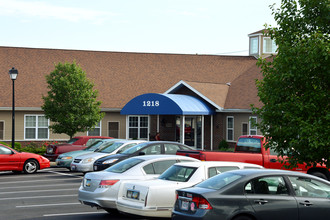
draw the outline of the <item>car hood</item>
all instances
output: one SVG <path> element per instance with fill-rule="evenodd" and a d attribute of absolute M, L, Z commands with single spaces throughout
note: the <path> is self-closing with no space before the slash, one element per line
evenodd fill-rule
<path fill-rule="evenodd" d="M 76 156 L 84 154 L 89 154 L 94 153 L 93 151 L 83 150 L 79 150 L 77 151 L 73 151 L 65 153 L 64 153 L 58 156 L 64 157 L 62 156 Z"/>
<path fill-rule="evenodd" d="M 129 155 L 123 154 L 113 154 L 115 155 L 111 155 L 103 157 L 97 160 L 97 162 L 103 162 L 110 159 L 114 159 L 119 158 L 126 157 Z"/>
<path fill-rule="evenodd" d="M 88 158 L 99 158 L 107 155 L 106 153 L 92 152 L 94 153 L 84 154 L 76 157 L 76 159 L 83 159 L 81 160 Z"/>

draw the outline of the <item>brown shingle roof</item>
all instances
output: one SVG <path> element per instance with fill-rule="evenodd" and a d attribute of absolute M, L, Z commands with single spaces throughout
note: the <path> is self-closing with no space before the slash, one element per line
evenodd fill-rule
<path fill-rule="evenodd" d="M 225 108 L 249 108 L 250 102 L 258 101 L 254 80 L 260 75 L 255 58 L 244 56 L 225 56 L 203 55 L 169 54 L 112 52 L 71 50 L 0 47 L 0 86 L 1 90 L 0 97 L 0 107 L 11 107 L 12 84 L 8 74 L 9 69 L 14 66 L 20 72 L 15 83 L 15 107 L 41 107 L 42 103 L 41 95 L 47 93 L 47 87 L 45 76 L 54 70 L 54 63 L 76 61 L 87 74 L 87 77 L 95 82 L 95 89 L 99 89 L 99 98 L 102 102 L 101 108 L 121 108 L 134 97 L 146 93 L 163 93 L 181 80 L 187 81 L 194 87 L 210 99 L 221 106 L 225 103 Z M 228 82 L 232 82 L 229 89 L 224 85 Z"/>

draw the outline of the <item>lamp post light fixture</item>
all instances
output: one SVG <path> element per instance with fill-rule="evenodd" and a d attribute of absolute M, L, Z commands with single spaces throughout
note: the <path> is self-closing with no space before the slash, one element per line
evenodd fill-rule
<path fill-rule="evenodd" d="M 12 117 L 12 148 L 14 148 L 15 140 L 15 95 L 14 91 L 15 91 L 14 87 L 14 83 L 16 79 L 18 74 L 18 70 L 13 67 L 9 70 L 9 74 L 11 79 L 13 83 L 12 86 Z"/>

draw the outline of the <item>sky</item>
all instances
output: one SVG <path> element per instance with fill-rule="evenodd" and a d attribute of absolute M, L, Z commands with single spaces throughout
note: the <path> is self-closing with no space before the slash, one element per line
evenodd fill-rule
<path fill-rule="evenodd" d="M 269 6 L 276 3 L 275 8 L 279 8 L 282 0 L 0 0 L 0 24 L 2 31 L 0 35 L 0 46 L 39 48 L 65 49 L 103 51 L 158 53 L 193 54 L 230 55 L 248 55 L 248 49 L 249 45 L 248 34 L 264 29 L 264 24 L 277 26 Z"/>

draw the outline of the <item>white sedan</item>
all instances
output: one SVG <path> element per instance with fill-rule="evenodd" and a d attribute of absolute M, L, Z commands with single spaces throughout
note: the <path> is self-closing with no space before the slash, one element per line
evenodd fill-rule
<path fill-rule="evenodd" d="M 158 179 L 136 182 L 127 182 L 123 184 L 123 190 L 118 196 L 117 205 L 117 209 L 121 212 L 137 215 L 151 217 L 163 217 L 170 218 L 176 197 L 175 190 L 183 188 L 190 187 L 222 172 L 238 169 L 262 169 L 263 167 L 258 165 L 245 163 L 233 162 L 222 162 L 201 161 L 201 162 L 176 164 L 167 169 Z"/>
<path fill-rule="evenodd" d="M 76 157 L 69 167 L 71 167 L 71 171 L 83 172 L 84 173 L 94 171 L 93 166 L 94 162 L 98 159 L 109 155 L 117 154 L 138 144 L 147 141 L 141 140 L 120 140 L 114 142 L 110 145 L 109 146 L 98 151 L 90 154 L 81 155 Z"/>
<path fill-rule="evenodd" d="M 174 155 L 145 155 L 143 156 L 135 156 L 122 161 L 102 171 L 87 173 L 85 176 L 79 189 L 78 200 L 83 204 L 104 209 L 109 212 L 116 211 L 116 201 L 118 197 L 118 194 L 122 188 L 122 183 L 128 180 L 133 180 L 135 181 L 140 180 L 155 179 L 168 168 L 174 164 L 180 162 L 191 162 L 193 161 L 198 162 L 199 160 L 189 157 Z"/>

